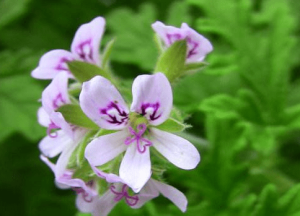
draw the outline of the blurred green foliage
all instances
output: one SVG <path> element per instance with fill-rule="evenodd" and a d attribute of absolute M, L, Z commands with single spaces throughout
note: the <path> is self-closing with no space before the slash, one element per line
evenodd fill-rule
<path fill-rule="evenodd" d="M 189 201 L 189 207 L 185 215 L 220 216 L 296 216 L 300 215 L 300 187 L 298 183 L 300 179 L 300 81 L 299 77 L 300 63 L 299 18 L 300 0 L 202 0 L 168 1 L 152 0 L 145 3 L 132 0 L 125 1 L 103 0 L 54 0 L 50 1 L 32 0 L 1 0 L 0 5 L 0 169 L 1 215 L 79 215 L 74 204 L 75 197 L 73 191 L 63 191 L 55 188 L 51 171 L 39 160 L 38 141 L 47 133 L 37 123 L 36 114 L 42 89 L 50 82 L 46 81 L 37 81 L 30 77 L 30 71 L 37 66 L 40 56 L 45 52 L 52 49 L 69 49 L 74 34 L 79 25 L 86 22 L 97 16 L 104 16 L 107 21 L 107 28 L 102 45 L 114 38 L 115 42 L 111 54 L 113 70 L 121 77 L 131 79 L 142 73 L 153 72 L 158 55 L 153 39 L 153 32 L 150 25 L 157 20 L 163 21 L 167 24 L 179 26 L 182 22 L 186 22 L 211 40 L 215 49 L 206 60 L 209 64 L 204 70 L 179 80 L 174 86 L 174 104 L 188 116 L 187 123 L 194 126 L 182 135 L 190 138 L 200 151 L 202 160 L 197 169 L 190 171 L 179 170 L 171 165 L 170 170 L 166 175 L 168 182 L 185 193 Z M 132 210 L 123 203 L 118 204 L 110 215 L 143 215 L 156 216 L 183 215 L 180 211 L 166 199 L 160 197 L 138 210 Z M 125 81 L 125 86 L 132 81 Z"/>

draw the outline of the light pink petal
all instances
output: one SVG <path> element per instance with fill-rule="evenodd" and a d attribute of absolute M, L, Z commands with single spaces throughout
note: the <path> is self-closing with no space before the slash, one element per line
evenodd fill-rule
<path fill-rule="evenodd" d="M 62 152 L 65 148 L 73 142 L 71 138 L 66 134 L 62 131 L 60 130 L 56 132 L 58 136 L 54 137 L 46 136 L 47 137 L 43 138 L 39 144 L 39 148 L 43 155 L 44 155 L 51 158 L 56 156 Z"/>
<path fill-rule="evenodd" d="M 151 183 L 154 184 L 161 194 L 170 200 L 183 212 L 185 212 L 187 207 L 187 200 L 185 196 L 182 192 L 171 186 L 161 182 L 151 179 Z"/>
<path fill-rule="evenodd" d="M 51 122 L 49 115 L 45 110 L 43 107 L 40 107 L 38 110 L 38 115 L 37 113 L 38 119 L 39 124 L 45 127 L 48 127 Z"/>
<path fill-rule="evenodd" d="M 162 23 L 163 22 L 157 21 L 151 25 L 153 29 L 162 40 L 166 46 L 167 47 L 168 47 L 174 43 L 176 41 L 185 39 L 187 35 L 187 31 L 184 29 L 177 28 L 172 26 L 167 26 Z"/>
<path fill-rule="evenodd" d="M 70 100 L 68 94 L 68 75 L 65 73 L 59 73 L 45 89 L 42 94 L 42 105 L 45 110 L 48 114 L 50 114 L 62 105 L 70 103 Z"/>
<path fill-rule="evenodd" d="M 43 55 L 40 60 L 39 65 L 36 69 L 32 71 L 31 75 L 35 78 L 40 79 L 52 79 L 58 74 L 62 72 L 68 73 L 68 77 L 72 78 L 73 76 L 70 72 L 66 63 L 66 62 L 75 60 L 76 59 L 75 55 L 68 51 L 64 50 L 52 50 Z"/>
<path fill-rule="evenodd" d="M 200 34 L 191 28 L 185 23 L 183 23 L 181 27 L 181 29 L 185 30 L 188 32 L 187 35 L 187 41 L 188 49 L 187 58 L 186 63 L 200 62 L 204 60 L 205 56 L 213 50 L 212 43 L 211 45 L 210 41 Z"/>
<path fill-rule="evenodd" d="M 77 195 L 76 201 L 76 205 L 80 212 L 87 213 L 92 213 L 96 207 L 97 203 L 99 202 L 99 198 L 98 195 L 91 197 L 87 198 L 89 199 L 88 202 L 86 200 L 83 193 L 81 193 Z"/>
<path fill-rule="evenodd" d="M 99 53 L 101 39 L 104 31 L 105 24 L 105 20 L 101 17 L 97 17 L 90 22 L 82 25 L 80 26 L 75 35 L 71 46 L 71 52 L 76 55 L 77 58 L 79 58 L 84 61 L 96 64 L 100 66 L 101 64 Z"/>
<path fill-rule="evenodd" d="M 63 131 L 64 131 L 64 133 L 68 135 L 71 139 L 74 139 L 74 132 L 70 124 L 66 122 L 62 114 L 58 112 L 53 112 L 50 114 L 50 118 L 53 123 Z"/>
<path fill-rule="evenodd" d="M 88 194 L 89 198 L 96 196 L 98 194 L 95 188 L 90 187 L 86 185 L 86 184 L 83 180 L 75 178 L 74 180 L 71 176 L 65 175 L 66 172 L 61 175 L 62 176 L 56 177 L 56 179 L 57 183 L 66 185 L 70 187 L 77 188 L 81 188 Z"/>
<path fill-rule="evenodd" d="M 111 211 L 117 203 L 117 202 L 114 201 L 115 195 L 109 190 L 103 194 L 98 201 L 96 206 L 93 212 L 92 213 L 93 216 L 107 216 Z"/>
<path fill-rule="evenodd" d="M 158 196 L 159 196 L 159 192 L 155 185 L 151 184 L 151 178 L 141 190 L 138 195 L 139 200 L 138 201 L 136 205 L 130 207 L 136 209 L 141 207 L 148 201 Z"/>
<path fill-rule="evenodd" d="M 84 133 L 87 131 L 78 129 L 75 132 L 74 137 L 75 137 L 73 141 L 69 143 L 68 144 L 64 149 L 62 153 L 59 157 L 57 161 L 56 166 L 55 174 L 56 178 L 62 176 L 66 170 L 69 160 L 72 154 L 84 136 Z"/>
<path fill-rule="evenodd" d="M 155 148 L 165 157 L 172 163 L 176 166 L 180 168 L 188 170 L 191 169 L 195 168 L 200 161 L 200 155 L 198 151 L 195 147 L 193 147 L 195 146 L 185 139 L 173 134 L 156 129 L 155 128 L 151 128 L 151 136 L 152 134 L 151 141 L 152 141 Z"/>
<path fill-rule="evenodd" d="M 135 144 L 136 143 L 132 143 L 128 148 L 122 161 L 120 167 L 119 174 L 121 178 L 134 192 L 138 193 L 141 189 L 146 183 L 149 179 L 151 175 L 151 168 L 150 153 L 149 148 L 146 148 L 146 151 L 143 153 L 139 153 Z"/>
<path fill-rule="evenodd" d="M 127 147 L 124 142 L 127 136 L 128 136 L 128 132 L 125 130 L 121 131 L 118 131 L 118 132 L 102 136 L 99 137 L 90 142 L 86 148 L 85 152 L 85 156 L 87 160 L 88 160 L 92 167 L 95 166 L 100 166 L 108 162 L 113 159 L 124 151 Z"/>
<path fill-rule="evenodd" d="M 55 164 L 52 163 L 48 158 L 43 155 L 40 155 L 40 159 L 54 172 L 55 170 Z"/>
<path fill-rule="evenodd" d="M 106 173 L 102 171 L 94 166 L 91 166 L 96 175 L 104 179 L 108 182 L 111 183 L 116 183 L 118 182 L 123 183 L 123 180 L 118 176 L 112 173 Z"/>
<path fill-rule="evenodd" d="M 100 76 L 96 76 L 89 81 L 83 83 L 83 87 L 79 99 L 81 108 L 89 118 L 102 128 L 106 129 L 117 130 L 124 128 L 127 124 L 128 118 L 128 109 L 126 104 L 122 97 L 116 88 L 112 85 L 110 81 Z"/>
<path fill-rule="evenodd" d="M 153 75 L 140 75 L 134 80 L 132 88 L 133 100 L 131 107 L 131 111 L 139 113 L 145 116 L 149 121 L 150 125 L 158 125 L 164 122 L 169 116 L 172 108 L 173 100 L 172 89 L 170 84 L 168 80 L 164 74 L 160 73 L 157 73 Z"/>

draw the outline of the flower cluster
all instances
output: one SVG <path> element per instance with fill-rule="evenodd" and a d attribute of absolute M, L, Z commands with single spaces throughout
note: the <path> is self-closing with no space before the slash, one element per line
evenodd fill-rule
<path fill-rule="evenodd" d="M 41 159 L 50 167 L 54 174 L 56 185 L 61 189 L 72 188 L 77 194 L 76 205 L 81 212 L 91 213 L 96 216 L 108 215 L 111 210 L 120 200 L 124 200 L 126 204 L 132 208 L 140 208 L 145 202 L 162 194 L 174 203 L 182 212 L 186 211 L 187 200 L 183 193 L 162 181 L 165 161 L 169 161 L 179 168 L 188 170 L 196 167 L 200 160 L 200 156 L 196 148 L 187 140 L 173 134 L 171 128 L 185 128 L 185 124 L 172 116 L 174 110 L 172 88 L 165 71 L 156 71 L 151 75 L 141 75 L 135 78 L 132 85 L 132 102 L 129 108 L 127 102 L 129 98 L 122 98 L 122 91 L 117 90 L 119 79 L 115 79 L 104 60 L 108 58 L 110 46 L 101 54 L 99 53 L 101 40 L 105 26 L 105 20 L 101 17 L 97 17 L 89 23 L 83 25 L 77 30 L 71 46 L 71 52 L 64 50 L 54 50 L 47 53 L 42 56 L 38 66 L 32 73 L 33 77 L 39 79 L 53 79 L 43 92 L 41 100 L 42 105 L 38 112 L 38 120 L 41 125 L 47 128 L 47 136 L 41 140 L 39 147 L 41 153 Z M 184 24 L 179 28 L 164 25 L 160 21 L 151 25 L 161 41 L 163 51 L 162 55 L 177 42 L 183 41 L 186 45 L 182 51 L 187 59 L 181 64 L 201 63 L 207 53 L 212 52 L 212 46 L 208 40 Z M 59 156 L 54 164 L 52 158 Z M 160 62 L 161 65 L 169 62 Z"/>

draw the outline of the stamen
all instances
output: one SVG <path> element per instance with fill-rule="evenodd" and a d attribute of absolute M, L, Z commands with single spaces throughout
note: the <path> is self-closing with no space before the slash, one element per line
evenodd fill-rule
<path fill-rule="evenodd" d="M 59 127 L 52 122 L 51 122 L 48 127 L 47 130 L 47 135 L 52 138 L 56 138 L 58 135 L 59 134 L 55 131 L 54 133 L 50 132 L 54 129 L 60 129 L 60 127 Z"/>
<path fill-rule="evenodd" d="M 132 196 L 131 197 L 128 193 L 128 186 L 124 184 L 122 187 L 122 191 L 121 192 L 117 192 L 114 185 L 111 185 L 110 188 L 111 192 L 115 194 L 117 196 L 114 199 L 115 203 L 116 202 L 120 201 L 124 196 L 125 198 L 126 203 L 130 206 L 132 206 L 136 205 L 139 200 L 138 195 Z"/>
<path fill-rule="evenodd" d="M 82 196 L 84 200 L 85 201 L 89 203 L 93 201 L 93 197 L 89 196 L 89 194 L 83 189 L 79 187 L 72 187 L 72 191 L 73 189 L 78 195 L 81 194 L 82 194 Z"/>
<path fill-rule="evenodd" d="M 147 128 L 146 124 L 139 124 L 137 127 L 137 132 L 133 130 L 134 129 L 130 126 L 128 127 L 129 131 L 132 136 L 127 137 L 124 142 L 126 146 L 136 141 L 137 149 L 138 152 L 142 154 L 142 153 L 146 152 L 146 147 L 148 146 L 152 146 L 152 142 L 149 140 L 141 136 L 145 133 L 145 132 Z M 144 144 L 144 145 L 142 144 L 143 142 Z"/>

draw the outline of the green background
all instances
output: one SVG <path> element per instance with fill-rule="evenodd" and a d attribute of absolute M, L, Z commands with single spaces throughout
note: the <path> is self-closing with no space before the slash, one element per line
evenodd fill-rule
<path fill-rule="evenodd" d="M 150 1 L 84 0 L 0 0 L 0 215 L 77 215 L 74 192 L 70 190 L 60 190 L 55 187 L 53 174 L 39 159 L 38 141 L 47 134 L 45 129 L 38 125 L 36 115 L 42 90 L 50 82 L 35 80 L 29 74 L 37 65 L 42 54 L 53 49 L 64 49 L 69 50 L 74 34 L 79 26 L 98 16 L 106 17 L 107 26 L 102 45 L 114 37 L 116 41 L 111 57 L 111 65 L 116 74 L 131 82 L 133 78 L 139 74 L 152 72 L 158 56 L 153 40 L 153 32 L 150 25 L 157 20 L 177 26 L 185 22 L 210 39 L 215 49 L 205 60 L 210 64 L 202 71 L 185 77 L 174 84 L 174 105 L 179 108 L 193 127 L 182 135 L 191 140 L 200 151 L 202 161 L 194 171 L 184 171 L 170 165 L 165 177 L 168 183 L 176 187 L 186 194 L 189 201 L 187 216 L 261 216 L 265 215 L 292 216 L 300 216 L 300 187 L 298 183 L 300 179 L 300 81 L 299 77 L 300 61 L 299 33 L 300 1 L 296 0 L 206 0 L 166 1 L 156 0 Z M 139 210 L 132 210 L 123 203 L 118 204 L 110 215 L 133 215 L 166 216 L 183 214 L 168 200 L 160 196 Z"/>

